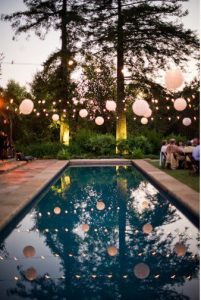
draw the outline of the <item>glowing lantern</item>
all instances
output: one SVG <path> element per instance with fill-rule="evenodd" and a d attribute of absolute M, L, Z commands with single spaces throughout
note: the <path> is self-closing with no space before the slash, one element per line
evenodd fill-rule
<path fill-rule="evenodd" d="M 56 214 L 60 214 L 61 212 L 61 208 L 59 207 L 55 207 L 54 210 L 55 215 Z"/>
<path fill-rule="evenodd" d="M 176 243 L 174 250 L 176 252 L 177 256 L 184 256 L 185 255 L 187 250 L 185 245 L 182 243 L 178 243 L 180 242 Z"/>
<path fill-rule="evenodd" d="M 99 210 L 104 210 L 105 209 L 105 205 L 104 202 L 100 201 L 98 201 L 96 205 L 96 208 Z"/>
<path fill-rule="evenodd" d="M 165 84 L 167 89 L 175 91 L 173 90 L 175 90 L 180 87 L 183 83 L 184 80 L 183 75 L 181 71 L 182 70 L 176 69 L 174 70 L 170 70 L 166 72 L 165 77 Z"/>
<path fill-rule="evenodd" d="M 84 224 L 82 225 L 82 229 L 84 232 L 88 232 L 89 230 L 89 225 L 88 224 Z"/>
<path fill-rule="evenodd" d="M 24 256 L 30 258 L 28 257 L 33 257 L 36 253 L 35 248 L 33 246 L 27 245 L 29 246 L 24 247 L 23 252 Z"/>
<path fill-rule="evenodd" d="M 139 116 L 144 116 L 149 108 L 149 103 L 148 105 L 147 101 L 143 100 L 137 100 L 133 103 L 132 108 L 134 113 Z"/>
<path fill-rule="evenodd" d="M 87 117 L 88 113 L 89 112 L 85 109 L 81 109 L 79 112 L 80 117 L 83 118 Z"/>
<path fill-rule="evenodd" d="M 57 114 L 53 114 L 52 117 L 53 122 L 54 121 L 58 121 L 59 119 L 59 115 Z"/>
<path fill-rule="evenodd" d="M 145 201 L 142 202 L 142 206 L 144 209 L 149 208 L 149 202 L 145 200 Z"/>
<path fill-rule="evenodd" d="M 25 115 L 29 115 L 32 111 L 34 107 L 33 101 L 29 99 L 24 99 L 21 103 L 19 107 L 19 111 L 23 114 Z"/>
<path fill-rule="evenodd" d="M 104 121 L 103 117 L 99 116 L 97 117 L 96 117 L 95 122 L 97 125 L 101 125 L 105 122 Z"/>
<path fill-rule="evenodd" d="M 188 126 L 191 125 L 191 119 L 189 118 L 184 118 L 182 122 L 184 126 Z"/>
<path fill-rule="evenodd" d="M 141 263 L 137 264 L 134 268 L 134 273 L 136 277 L 140 279 L 144 279 L 148 277 L 150 273 L 150 269 L 148 265 L 144 263 Z"/>
<path fill-rule="evenodd" d="M 115 246 L 111 246 L 107 248 L 107 251 L 110 256 L 114 256 L 117 255 L 118 251 L 118 250 Z"/>
<path fill-rule="evenodd" d="M 141 122 L 144 126 L 145 125 L 148 123 L 148 119 L 144 117 L 142 119 L 141 117 Z"/>
<path fill-rule="evenodd" d="M 113 100 L 110 100 L 106 101 L 106 109 L 109 111 L 115 111 L 116 109 L 116 104 Z"/>
<path fill-rule="evenodd" d="M 147 223 L 145 224 L 144 224 L 143 228 L 142 228 L 144 233 L 146 234 L 150 234 L 152 232 L 153 228 L 153 226 L 151 224 Z"/>
<path fill-rule="evenodd" d="M 37 274 L 36 270 L 32 267 L 30 268 L 28 268 L 25 272 L 25 276 L 28 280 L 32 281 L 36 279 L 37 278 Z"/>
<path fill-rule="evenodd" d="M 174 108 L 178 111 L 182 111 L 186 108 L 187 104 L 186 100 L 182 98 L 179 98 L 175 100 L 174 103 Z"/>
<path fill-rule="evenodd" d="M 147 118 L 151 117 L 152 113 L 152 111 L 149 107 L 148 109 L 144 115 L 145 118 Z"/>

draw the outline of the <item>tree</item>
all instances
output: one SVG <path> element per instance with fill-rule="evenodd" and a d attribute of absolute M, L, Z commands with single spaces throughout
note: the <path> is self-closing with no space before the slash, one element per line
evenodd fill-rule
<path fill-rule="evenodd" d="M 192 31 L 184 29 L 183 25 L 178 23 L 178 19 L 187 15 L 187 11 L 183 12 L 181 3 L 185 0 L 177 1 L 159 1 L 155 0 L 151 1 L 146 0 L 136 1 L 125 0 L 91 1 L 89 0 L 85 2 L 85 10 L 88 14 L 89 18 L 88 38 L 87 45 L 91 48 L 98 44 L 99 46 L 98 52 L 102 51 L 104 53 L 111 56 L 111 54 L 115 55 L 117 60 L 117 114 L 118 118 L 116 126 L 116 139 L 126 139 L 127 133 L 125 107 L 125 102 L 123 102 L 125 95 L 125 82 L 126 78 L 122 71 L 126 65 L 131 74 L 128 80 L 132 80 L 133 84 L 140 86 L 142 90 L 145 89 L 147 80 L 154 83 L 154 79 L 160 68 L 164 69 L 172 62 L 177 64 L 187 61 L 189 55 L 196 57 L 196 51 L 199 46 L 198 39 Z"/>
<path fill-rule="evenodd" d="M 41 38 L 44 38 L 50 29 L 59 30 L 61 34 L 61 46 L 60 50 L 52 54 L 46 63 L 47 67 L 58 58 L 60 59 L 60 71 L 58 75 L 61 82 L 60 89 L 62 104 L 62 108 L 66 107 L 66 101 L 70 101 L 70 95 L 68 90 L 68 86 L 70 82 L 71 67 L 69 66 L 69 62 L 73 59 L 76 51 L 76 44 L 79 40 L 81 36 L 81 25 L 83 25 L 83 19 L 77 6 L 75 10 L 76 1 L 68 0 L 56 0 L 58 1 L 51 0 L 47 1 L 37 0 L 34 1 L 30 0 L 23 0 L 28 10 L 16 12 L 10 15 L 2 15 L 3 20 L 11 22 L 16 34 L 25 33 L 32 31 Z M 63 142 L 63 137 L 69 135 L 69 123 L 70 113 L 66 119 L 61 119 L 61 132 L 63 132 L 61 139 Z M 64 143 L 69 144 L 69 138 Z"/>

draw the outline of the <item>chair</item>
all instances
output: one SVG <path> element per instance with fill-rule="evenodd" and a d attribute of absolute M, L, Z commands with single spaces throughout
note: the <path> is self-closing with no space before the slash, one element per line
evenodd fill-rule
<path fill-rule="evenodd" d="M 30 161 L 34 160 L 34 157 L 32 156 L 25 156 L 23 153 L 19 152 L 17 153 L 16 154 L 16 160 L 21 161 Z"/>

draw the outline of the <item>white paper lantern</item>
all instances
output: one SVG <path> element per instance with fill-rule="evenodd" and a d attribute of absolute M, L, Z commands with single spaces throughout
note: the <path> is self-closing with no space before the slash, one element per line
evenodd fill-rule
<path fill-rule="evenodd" d="M 26 246 L 25 246 L 23 250 L 23 252 L 24 256 L 29 258 L 35 256 L 36 252 L 36 251 L 34 247 L 30 245 Z"/>
<path fill-rule="evenodd" d="M 29 115 L 32 111 L 34 107 L 34 104 L 32 100 L 28 99 L 24 99 L 21 103 L 19 107 L 19 111 L 23 114 L 25 115 Z"/>
<path fill-rule="evenodd" d="M 165 75 L 165 84 L 166 88 L 173 91 L 177 89 L 183 84 L 184 80 L 183 75 L 180 69 L 175 69 L 173 70 L 168 70 Z"/>
<path fill-rule="evenodd" d="M 95 122 L 97 125 L 101 125 L 105 122 L 104 121 L 103 117 L 99 116 L 97 117 L 96 117 Z"/>
<path fill-rule="evenodd" d="M 148 110 L 149 108 L 149 103 L 148 105 L 147 101 L 143 100 L 137 100 L 133 103 L 132 108 L 134 113 L 139 116 L 144 116 Z"/>
<path fill-rule="evenodd" d="M 57 114 L 53 114 L 52 117 L 53 122 L 54 121 L 58 121 L 59 119 L 59 115 Z"/>
<path fill-rule="evenodd" d="M 114 246 L 109 246 L 107 249 L 108 255 L 112 256 L 116 256 L 118 252 L 118 249 Z"/>
<path fill-rule="evenodd" d="M 85 109 L 81 109 L 79 112 L 80 117 L 83 118 L 87 117 L 88 113 L 89 112 Z"/>
<path fill-rule="evenodd" d="M 144 279 L 148 277 L 150 273 L 150 269 L 148 265 L 144 263 L 138 263 L 134 268 L 134 273 L 136 277 L 140 279 Z"/>
<path fill-rule="evenodd" d="M 189 118 L 184 118 L 182 122 L 184 126 L 188 126 L 191 125 L 191 119 Z"/>
<path fill-rule="evenodd" d="M 36 279 L 37 277 L 37 270 L 36 272 L 35 268 L 32 267 L 28 268 L 25 272 L 25 276 L 28 280 L 32 281 Z"/>
<path fill-rule="evenodd" d="M 185 255 L 187 250 L 186 246 L 182 243 L 179 242 L 175 244 L 174 251 L 176 252 L 177 256 L 184 256 Z"/>
<path fill-rule="evenodd" d="M 174 103 L 174 108 L 178 111 L 182 111 L 186 108 L 187 104 L 186 100 L 182 98 L 179 98 L 175 100 Z"/>
<path fill-rule="evenodd" d="M 142 119 L 141 117 L 141 122 L 144 126 L 145 125 L 148 123 L 148 119 L 144 117 Z"/>
<path fill-rule="evenodd" d="M 115 111 L 116 109 L 116 102 L 112 101 L 114 100 L 109 100 L 107 101 L 106 102 L 106 109 L 109 111 Z"/>
<path fill-rule="evenodd" d="M 144 115 L 145 118 L 147 118 L 151 117 L 152 113 L 152 111 L 149 107 L 148 109 Z"/>
<path fill-rule="evenodd" d="M 96 208 L 99 210 L 104 210 L 105 208 L 105 203 L 101 201 L 98 201 L 96 204 Z"/>

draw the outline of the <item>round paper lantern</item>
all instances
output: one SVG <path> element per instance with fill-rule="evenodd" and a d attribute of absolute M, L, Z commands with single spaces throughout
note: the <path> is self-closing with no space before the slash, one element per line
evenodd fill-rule
<path fill-rule="evenodd" d="M 140 279 L 144 279 L 148 277 L 150 273 L 150 269 L 148 265 L 144 263 L 141 263 L 137 264 L 134 268 L 134 273 L 136 277 Z"/>
<path fill-rule="evenodd" d="M 35 248 L 33 246 L 27 245 L 29 246 L 24 247 L 23 252 L 24 256 L 28 258 L 33 257 L 36 253 Z"/>
<path fill-rule="evenodd" d="M 144 116 L 149 108 L 149 103 L 148 105 L 147 101 L 143 100 L 137 100 L 133 103 L 132 108 L 134 113 L 139 116 Z"/>
<path fill-rule="evenodd" d="M 37 274 L 36 270 L 32 267 L 28 268 L 25 272 L 25 276 L 28 280 L 32 281 L 36 279 L 37 278 Z"/>
<path fill-rule="evenodd" d="M 106 102 L 106 109 L 109 111 L 115 111 L 116 109 L 116 102 L 112 101 L 114 100 L 109 100 L 107 101 Z"/>
<path fill-rule="evenodd" d="M 82 229 L 84 232 L 88 232 L 89 230 L 89 225 L 88 224 L 84 224 L 82 225 Z"/>
<path fill-rule="evenodd" d="M 105 208 L 105 203 L 101 201 L 98 201 L 96 205 L 96 208 L 99 210 L 104 210 Z"/>
<path fill-rule="evenodd" d="M 167 89 L 172 90 L 173 90 L 173 91 L 177 89 L 182 85 L 184 80 L 183 75 L 180 69 L 175 69 L 173 70 L 168 70 L 165 75 L 165 84 Z"/>
<path fill-rule="evenodd" d="M 187 250 L 185 245 L 183 243 L 179 243 L 179 242 L 175 244 L 174 252 L 175 251 L 177 255 L 178 256 L 184 256 L 185 255 Z"/>
<path fill-rule="evenodd" d="M 150 234 L 152 232 L 153 228 L 153 226 L 151 224 L 147 223 L 145 224 L 144 224 L 143 228 L 142 228 L 144 233 L 146 234 Z"/>
<path fill-rule="evenodd" d="M 88 113 L 89 112 L 85 109 L 81 109 L 79 112 L 80 117 L 83 118 L 87 117 Z"/>
<path fill-rule="evenodd" d="M 144 117 L 142 119 L 141 117 L 141 122 L 144 126 L 145 125 L 148 123 L 148 119 Z"/>
<path fill-rule="evenodd" d="M 149 208 L 149 202 L 145 200 L 145 201 L 142 202 L 142 207 L 146 209 L 147 208 Z"/>
<path fill-rule="evenodd" d="M 188 126 L 191 125 L 191 119 L 189 118 L 184 118 L 182 122 L 184 126 Z"/>
<path fill-rule="evenodd" d="M 118 251 L 118 250 L 115 246 L 111 246 L 107 248 L 107 251 L 110 256 L 114 256 L 117 255 Z"/>
<path fill-rule="evenodd" d="M 54 121 L 58 121 L 59 119 L 59 115 L 57 114 L 53 114 L 52 117 L 53 122 Z"/>
<path fill-rule="evenodd" d="M 187 104 L 186 100 L 182 98 L 179 98 L 175 100 L 174 103 L 174 108 L 178 111 L 182 111 L 186 108 Z"/>
<path fill-rule="evenodd" d="M 61 212 L 61 208 L 59 207 L 55 207 L 54 210 L 55 215 L 56 214 L 60 214 Z"/>
<path fill-rule="evenodd" d="M 96 117 L 95 122 L 97 125 L 101 125 L 105 122 L 104 121 L 103 117 L 99 116 L 97 117 Z"/>
<path fill-rule="evenodd" d="M 148 109 L 144 115 L 145 118 L 147 118 L 151 117 L 152 113 L 152 111 L 149 107 Z"/>
<path fill-rule="evenodd" d="M 32 111 L 34 107 L 33 101 L 29 99 L 24 99 L 21 103 L 19 107 L 19 111 L 23 114 L 25 115 L 29 115 Z"/>

